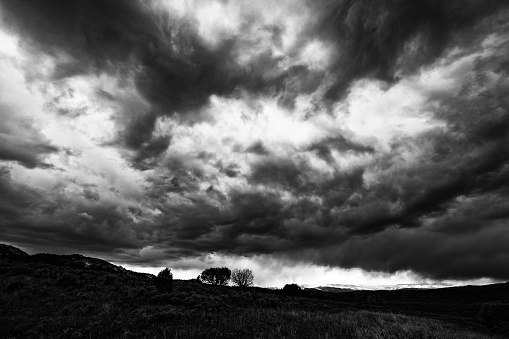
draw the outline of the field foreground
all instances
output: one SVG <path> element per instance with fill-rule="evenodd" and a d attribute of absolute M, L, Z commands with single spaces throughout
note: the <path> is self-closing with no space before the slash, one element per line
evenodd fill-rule
<path fill-rule="evenodd" d="M 307 290 L 294 295 L 285 294 L 281 291 L 258 288 L 241 289 L 206 285 L 192 280 L 187 281 L 175 280 L 173 291 L 169 293 L 157 292 L 149 275 L 121 272 L 105 272 L 4 258 L 0 260 L 0 338 L 7 338 L 215 338 L 504 338 L 509 329 L 508 284 L 423 291 L 388 291 L 335 293 Z"/>

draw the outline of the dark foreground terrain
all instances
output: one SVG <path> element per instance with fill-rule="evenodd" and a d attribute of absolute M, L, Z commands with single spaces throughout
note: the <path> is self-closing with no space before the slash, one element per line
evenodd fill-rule
<path fill-rule="evenodd" d="M 0 251 L 0 338 L 268 338 L 509 338 L 509 284 L 426 290 L 370 291 L 336 293 L 306 290 L 291 294 L 282 291 L 258 288 L 237 288 L 206 285 L 194 280 L 174 280 L 172 293 L 160 293 L 153 285 L 152 276 L 131 272 L 97 259 L 80 256 L 29 255 L 4 246 Z"/>

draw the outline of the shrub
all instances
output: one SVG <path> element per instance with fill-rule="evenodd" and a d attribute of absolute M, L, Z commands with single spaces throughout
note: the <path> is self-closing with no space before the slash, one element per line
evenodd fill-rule
<path fill-rule="evenodd" d="M 220 268 L 209 268 L 203 271 L 200 276 L 200 281 L 201 281 L 215 285 L 220 285 L 224 286 L 228 284 L 229 281 L 231 276 L 231 272 L 228 268 L 224 267 Z"/>
<path fill-rule="evenodd" d="M 295 295 L 299 294 L 302 290 L 300 286 L 294 283 L 292 284 L 287 284 L 283 287 L 282 291 L 286 294 Z"/>
<path fill-rule="evenodd" d="M 232 274 L 232 282 L 237 286 L 241 287 L 245 287 L 252 286 L 254 277 L 252 271 L 249 269 L 235 269 Z"/>
<path fill-rule="evenodd" d="M 160 271 L 156 277 L 154 279 L 154 285 L 158 291 L 163 292 L 170 292 L 172 291 L 173 283 L 173 275 L 170 269 L 168 268 L 163 269 L 165 270 Z"/>

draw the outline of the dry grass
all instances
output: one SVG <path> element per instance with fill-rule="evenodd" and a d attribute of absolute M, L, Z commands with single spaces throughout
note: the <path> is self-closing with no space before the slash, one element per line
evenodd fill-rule
<path fill-rule="evenodd" d="M 221 324 L 222 333 L 216 332 L 212 333 L 214 337 L 235 338 L 335 338 L 369 338 L 373 339 L 392 338 L 423 338 L 430 339 L 435 338 L 482 339 L 495 337 L 466 330 L 462 330 L 454 326 L 430 319 L 363 311 L 353 312 L 344 312 L 332 314 L 319 312 L 272 310 L 238 310 L 236 314 L 232 314 L 226 319 L 220 316 L 214 317 L 204 316 L 201 320 L 205 320 L 203 324 Z M 180 327 L 168 333 L 177 338 L 195 338 L 206 337 L 211 334 L 209 326 L 199 326 L 185 327 Z"/>

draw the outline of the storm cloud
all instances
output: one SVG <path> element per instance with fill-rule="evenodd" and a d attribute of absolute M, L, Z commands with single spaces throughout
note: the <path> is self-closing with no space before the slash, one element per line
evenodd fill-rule
<path fill-rule="evenodd" d="M 465 35 L 469 35 L 470 39 L 483 39 L 472 32 L 472 26 L 485 17 L 507 6 L 506 2 L 498 0 L 480 1 L 476 0 L 468 1 L 451 0 L 447 1 L 427 1 L 411 2 L 403 0 L 397 1 L 378 1 L 374 3 L 370 1 L 326 1 L 317 1 L 315 6 L 320 17 L 316 22 L 317 32 L 336 45 L 337 54 L 334 66 L 339 72 L 335 78 L 332 86 L 328 89 L 326 97 L 334 99 L 344 96 L 352 81 L 367 77 L 378 79 L 392 83 L 407 74 L 414 72 L 423 66 L 432 63 L 447 50 L 465 42 Z"/>
<path fill-rule="evenodd" d="M 243 1 L 26 1 L 0 0 L 0 241 L 46 252 L 91 254 L 126 265 L 171 266 L 193 270 L 208 256 L 220 256 L 233 262 L 262 257 L 273 262 L 396 274 L 408 271 L 424 279 L 479 279 L 508 280 L 509 174 L 509 11 L 506 1 L 269 1 L 253 2 Z"/>

